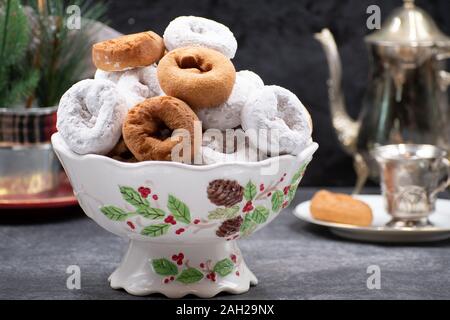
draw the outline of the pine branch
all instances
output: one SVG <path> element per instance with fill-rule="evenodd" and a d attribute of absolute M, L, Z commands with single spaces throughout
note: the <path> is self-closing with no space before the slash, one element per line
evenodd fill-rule
<path fill-rule="evenodd" d="M 30 31 L 28 25 L 26 16 L 20 4 L 20 0 L 0 0 L 0 59 L 1 63 L 0 70 L 0 107 L 8 107 L 19 104 L 32 92 L 37 84 L 38 77 L 36 72 L 27 70 L 22 68 L 25 64 L 25 60 L 27 50 L 30 40 Z"/>
<path fill-rule="evenodd" d="M 2 35 L 3 33 L 2 40 L 1 52 L 0 56 L 2 61 L 3 61 L 5 52 L 7 37 L 8 30 L 9 16 L 10 18 L 11 1 L 9 0 L 7 0 L 5 10 L 5 16 L 3 26 L 3 30 Z"/>
<path fill-rule="evenodd" d="M 93 34 L 97 31 L 94 25 L 95 21 L 101 20 L 105 12 L 105 7 L 103 3 L 95 3 L 84 0 L 76 0 L 71 2 L 71 5 L 78 5 L 81 9 L 82 23 L 81 30 L 68 30 L 67 25 L 68 16 L 66 13 L 66 7 L 61 0 L 46 0 L 46 10 L 39 15 L 39 38 L 40 42 L 39 53 L 39 68 L 41 71 L 41 80 L 37 89 L 36 95 L 39 105 L 46 106 L 56 105 L 64 92 L 74 83 L 80 80 L 82 75 L 88 66 L 86 61 L 90 54 L 90 40 Z M 39 7 L 38 0 L 30 0 L 29 2 L 33 8 L 37 11 Z"/>
<path fill-rule="evenodd" d="M 18 106 L 20 107 L 22 105 L 17 105 L 18 102 L 23 101 L 24 98 L 31 94 L 31 93 L 35 88 L 39 80 L 39 73 L 35 70 L 29 70 L 28 72 L 22 75 L 21 79 L 17 79 L 11 82 L 10 83 L 10 87 L 8 91 L 8 95 L 6 96 L 4 95 L 0 97 L 0 105 L 9 106 L 7 107 L 11 108 Z"/>
<path fill-rule="evenodd" d="M 77 5 L 81 8 L 82 24 L 81 30 L 68 30 L 67 23 L 69 17 L 66 11 L 68 2 L 59 0 L 21 0 L 28 6 L 32 12 L 28 14 L 35 18 L 29 20 L 35 22 L 31 29 L 27 23 L 28 18 L 20 4 L 20 0 L 0 0 L 0 107 L 7 107 L 26 104 L 30 106 L 35 99 L 36 104 L 43 107 L 56 105 L 64 92 L 80 79 L 88 66 L 86 62 L 91 50 L 90 39 L 95 33 L 95 21 L 101 20 L 106 10 L 104 3 L 100 3 L 89 0 L 73 0 L 69 5 Z M 33 39 L 33 45 L 29 42 Z"/>
<path fill-rule="evenodd" d="M 3 2 L 6 6 L 2 13 L 0 13 L 1 37 L 1 43 L 2 43 L 0 56 L 2 63 L 11 66 L 21 61 L 25 55 L 30 39 L 29 29 L 26 17 L 20 4 L 20 0 L 7 0 Z"/>

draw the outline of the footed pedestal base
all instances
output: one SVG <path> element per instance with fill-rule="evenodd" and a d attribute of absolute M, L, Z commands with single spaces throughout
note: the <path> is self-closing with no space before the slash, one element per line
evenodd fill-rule
<path fill-rule="evenodd" d="M 109 279 L 111 287 L 115 289 L 123 289 L 131 294 L 140 296 L 155 293 L 161 293 L 170 298 L 179 298 L 189 294 L 193 294 L 199 297 L 206 298 L 212 297 L 221 292 L 226 292 L 237 294 L 248 292 L 250 285 L 257 285 L 257 280 L 253 273 L 249 270 L 243 259 L 240 251 L 235 241 L 226 241 L 203 244 L 183 244 L 171 245 L 164 243 L 155 243 L 131 240 L 128 250 L 121 264 L 113 273 Z"/>

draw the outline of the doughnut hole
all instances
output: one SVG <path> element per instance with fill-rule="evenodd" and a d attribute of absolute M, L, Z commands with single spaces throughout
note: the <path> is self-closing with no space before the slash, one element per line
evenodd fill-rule
<path fill-rule="evenodd" d="M 191 55 L 189 55 L 185 56 L 177 57 L 176 60 L 177 64 L 180 69 L 192 69 L 193 72 L 199 73 L 203 73 L 208 72 L 212 70 L 212 66 L 210 63 L 206 63 L 204 59 L 200 57 Z"/>
<path fill-rule="evenodd" d="M 293 114 L 290 113 L 288 107 L 288 98 L 284 96 L 276 95 L 277 103 L 277 117 L 283 120 L 287 126 L 291 129 L 294 129 L 295 125 Z"/>
<path fill-rule="evenodd" d="M 156 123 L 157 129 L 156 134 L 155 132 L 154 137 L 160 140 L 164 140 L 171 137 L 172 135 L 173 129 L 169 128 L 161 119 L 154 119 Z"/>
<path fill-rule="evenodd" d="M 207 31 L 206 29 L 199 25 L 193 24 L 190 25 L 190 30 L 195 33 L 202 34 L 206 33 Z"/>
<path fill-rule="evenodd" d="M 91 113 L 87 107 L 84 102 L 82 102 L 80 112 L 80 116 L 81 120 L 88 128 L 92 128 L 94 127 L 96 122 L 96 118 L 97 118 L 95 114 Z M 84 101 L 84 99 L 82 99 L 80 100 Z"/>

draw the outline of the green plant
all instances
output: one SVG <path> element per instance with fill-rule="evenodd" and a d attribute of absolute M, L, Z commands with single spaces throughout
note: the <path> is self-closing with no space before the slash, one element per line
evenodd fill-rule
<path fill-rule="evenodd" d="M 38 44 L 33 56 L 31 69 L 40 70 L 40 79 L 34 95 L 30 101 L 36 99 L 35 104 L 42 106 L 52 106 L 57 104 L 62 94 L 76 82 L 80 80 L 88 65 L 88 55 L 90 54 L 92 38 L 98 30 L 98 25 L 94 22 L 102 20 L 106 9 L 103 2 L 94 2 L 87 0 L 78 0 L 70 1 L 71 6 L 75 5 L 79 7 L 81 12 L 81 28 L 72 30 L 68 26 L 68 21 L 72 15 L 66 11 L 69 4 L 65 1 L 57 0 L 30 0 L 25 2 L 35 11 L 37 18 L 37 25 L 33 36 L 37 39 Z"/>
<path fill-rule="evenodd" d="M 36 87 L 39 79 L 39 73 L 37 69 L 27 67 L 25 62 L 27 55 L 27 51 L 30 41 L 30 30 L 27 19 L 19 0 L 0 0 L 0 107 L 12 107 L 18 104 L 31 94 Z"/>
<path fill-rule="evenodd" d="M 89 58 L 93 37 L 99 30 L 99 25 L 95 22 L 103 20 L 106 9 L 104 2 L 85 0 L 73 0 L 69 2 L 61 0 L 0 0 L 0 107 L 29 107 L 34 106 L 45 107 L 57 105 L 60 98 L 67 89 L 82 78 L 89 65 Z M 69 27 L 76 13 L 67 9 L 76 5 L 80 10 L 81 28 Z"/>

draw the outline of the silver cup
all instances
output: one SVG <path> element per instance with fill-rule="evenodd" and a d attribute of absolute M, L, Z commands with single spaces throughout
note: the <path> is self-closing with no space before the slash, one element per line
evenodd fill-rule
<path fill-rule="evenodd" d="M 450 184 L 450 162 L 447 158 L 447 151 L 431 145 L 398 144 L 376 147 L 372 152 L 380 167 L 381 183 L 382 190 L 387 211 L 393 218 L 387 226 L 396 227 L 415 227 L 430 226 L 428 216 L 435 211 L 435 204 L 438 194 L 446 189 Z"/>

